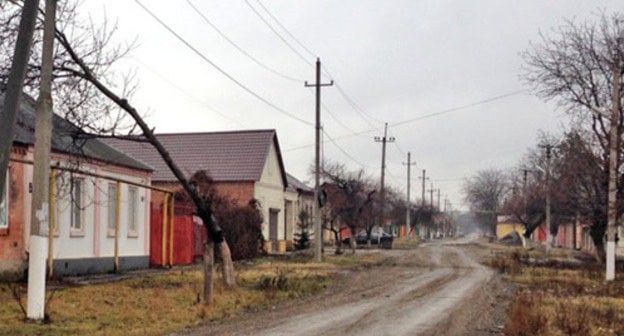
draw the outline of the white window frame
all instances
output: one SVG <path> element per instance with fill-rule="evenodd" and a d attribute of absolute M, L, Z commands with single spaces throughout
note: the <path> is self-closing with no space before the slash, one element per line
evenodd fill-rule
<path fill-rule="evenodd" d="M 83 237 L 85 234 L 85 188 L 86 184 L 84 178 L 72 178 L 71 184 L 70 203 L 70 236 L 75 237 Z M 79 194 L 76 194 L 77 185 L 81 186 L 80 187 Z M 76 219 L 80 220 L 79 221 L 79 226 L 76 225 Z"/>
<path fill-rule="evenodd" d="M 3 191 L 4 195 L 2 202 L 0 204 L 0 229 L 8 230 L 9 226 L 9 215 L 8 217 L 9 209 L 9 171 L 7 170 L 6 178 L 5 183 L 5 187 Z"/>
<path fill-rule="evenodd" d="M 138 218 L 137 213 L 139 209 L 138 204 L 138 199 L 139 189 L 134 186 L 129 186 L 127 194 L 127 212 L 128 222 L 127 226 L 128 234 L 127 232 L 128 237 L 134 238 L 138 238 Z"/>
<path fill-rule="evenodd" d="M 117 206 L 117 183 L 109 183 L 107 190 L 108 194 L 107 195 L 107 237 L 115 237 L 115 230 L 117 214 L 116 215 L 117 210 L 116 206 Z"/>

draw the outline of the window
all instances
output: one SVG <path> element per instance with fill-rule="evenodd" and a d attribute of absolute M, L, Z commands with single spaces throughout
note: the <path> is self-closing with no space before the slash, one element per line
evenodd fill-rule
<path fill-rule="evenodd" d="M 115 230 L 117 218 L 117 184 L 111 182 L 108 186 L 108 200 L 107 204 L 108 208 L 108 221 L 107 226 L 108 232 L 108 236 L 111 237 L 115 235 Z"/>
<path fill-rule="evenodd" d="M 138 236 L 137 227 L 137 209 L 138 211 L 137 203 L 138 189 L 135 187 L 129 187 L 128 190 L 128 209 L 127 207 L 128 213 L 128 236 L 134 237 Z"/>
<path fill-rule="evenodd" d="M 71 219 L 70 226 L 72 235 L 84 235 L 84 180 L 79 178 L 80 179 L 73 179 L 72 183 L 71 198 Z"/>
<path fill-rule="evenodd" d="M 9 188 L 8 187 L 9 182 L 8 175 L 8 171 L 4 190 L 2 191 L 3 193 L 2 201 L 0 204 L 0 229 L 8 229 L 9 222 L 8 219 L 8 192 Z"/>

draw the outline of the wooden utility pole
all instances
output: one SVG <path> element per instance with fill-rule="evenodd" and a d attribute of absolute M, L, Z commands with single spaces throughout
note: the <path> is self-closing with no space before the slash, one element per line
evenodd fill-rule
<path fill-rule="evenodd" d="M 379 226 L 382 227 L 384 226 L 385 214 L 385 167 L 386 149 L 386 145 L 389 141 L 391 143 L 395 141 L 395 137 L 387 137 L 387 123 L 385 123 L 384 129 L 384 133 L 383 137 L 374 137 L 375 142 L 382 142 L 382 149 L 381 172 L 380 200 L 380 205 L 381 209 L 380 214 Z"/>
<path fill-rule="evenodd" d="M 412 165 L 416 165 L 416 162 L 412 162 L 411 159 L 411 154 L 409 151 L 407 154 L 407 162 L 402 162 L 404 163 L 402 164 L 407 166 L 407 192 L 406 227 L 406 234 L 408 238 L 410 237 L 411 229 L 411 203 L 410 197 L 411 175 L 411 169 L 410 169 Z"/>
<path fill-rule="evenodd" d="M 608 218 L 607 235 L 606 258 L 606 280 L 611 281 L 615 279 L 615 253 L 616 245 L 615 240 L 617 221 L 617 178 L 619 163 L 619 155 L 620 133 L 619 127 L 620 99 L 621 65 L 621 60 L 617 57 L 614 65 L 612 105 L 612 112 L 610 118 L 610 139 L 609 162 L 608 199 Z"/>
<path fill-rule="evenodd" d="M 326 86 L 333 86 L 333 80 L 326 84 L 321 84 L 321 63 L 319 58 L 317 58 L 316 65 L 316 83 L 310 85 L 306 80 L 305 87 L 316 87 L 316 103 L 315 142 L 315 187 L 314 216 L 314 227 L 315 249 L 315 261 L 320 262 L 322 258 L 322 230 L 320 216 L 320 207 L 319 203 L 320 187 L 320 143 L 321 121 L 320 109 L 321 107 L 321 87 Z"/>
<path fill-rule="evenodd" d="M 437 201 L 438 211 L 441 211 L 441 205 L 440 201 L 441 197 L 441 189 L 437 189 Z"/>
<path fill-rule="evenodd" d="M 431 222 L 429 226 L 430 229 L 433 225 L 433 220 L 434 208 L 433 197 L 435 190 L 434 188 L 433 190 L 433 185 L 431 182 L 431 189 L 427 190 L 430 194 L 430 199 L 431 217 Z M 431 232 L 429 229 L 430 237 L 428 238 L 432 238 L 431 236 Z"/>
<path fill-rule="evenodd" d="M 426 176 L 426 169 L 422 169 L 422 175 L 423 176 L 419 177 L 422 181 L 422 197 L 421 202 L 422 200 L 421 207 L 421 214 L 424 210 L 426 201 L 425 200 L 426 180 L 428 179 Z M 424 238 L 423 233 L 423 224 L 421 219 L 420 224 L 420 234 L 421 238 Z"/>
<path fill-rule="evenodd" d="M 45 0 L 45 15 L 43 39 L 40 92 L 37 101 L 36 114 L 33 176 L 33 191 L 31 213 L 30 240 L 28 283 L 27 318 L 38 321 L 44 319 L 45 292 L 46 256 L 48 257 L 48 233 L 55 230 L 49 224 L 49 213 L 54 210 L 49 208 L 50 162 L 50 157 L 52 130 L 52 120 L 53 116 L 51 90 L 55 33 L 56 0 Z"/>
<path fill-rule="evenodd" d="M 22 13 L 10 71 L 6 86 L 0 118 L 0 158 L 0 203 L 2 202 L 4 195 L 2 191 L 6 189 L 6 177 L 10 157 L 11 149 L 14 138 L 16 117 L 19 110 L 22 95 L 24 78 L 27 70 L 28 63 L 32 41 L 38 10 L 39 0 L 25 0 L 23 4 Z"/>

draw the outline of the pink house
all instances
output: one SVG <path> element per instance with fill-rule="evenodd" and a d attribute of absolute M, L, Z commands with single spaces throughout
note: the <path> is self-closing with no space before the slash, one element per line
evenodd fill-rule
<path fill-rule="evenodd" d="M 49 273 L 58 276 L 128 269 L 145 268 L 149 266 L 149 208 L 151 167 L 93 138 L 87 138 L 78 127 L 55 115 L 53 122 L 50 194 L 50 223 L 53 230 L 49 235 L 50 257 L 48 261 Z M 19 277 L 23 275 L 28 263 L 32 189 L 34 130 L 34 101 L 29 97 L 24 97 L 16 122 L 16 132 L 10 159 L 4 202 L 0 206 L 0 278 Z M 0 96 L 0 107 L 3 100 Z"/>

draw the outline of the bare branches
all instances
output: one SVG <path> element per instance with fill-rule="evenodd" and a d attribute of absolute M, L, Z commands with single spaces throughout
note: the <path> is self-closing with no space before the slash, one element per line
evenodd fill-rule
<path fill-rule="evenodd" d="M 521 54 L 526 64 L 520 77 L 531 86 L 536 94 L 546 100 L 556 100 L 569 114 L 583 116 L 599 138 L 606 138 L 608 134 L 609 111 L 612 107 L 613 69 L 615 62 L 621 62 L 624 58 L 624 16 L 621 12 L 610 15 L 604 12 L 599 12 L 597 22 L 579 23 L 569 19 L 561 26 L 550 32 L 554 38 L 541 33 L 539 40 L 530 44 L 529 48 Z M 601 145 L 606 149 L 607 141 L 601 141 Z M 620 109 L 620 116 L 624 112 Z"/>
<path fill-rule="evenodd" d="M 86 80 L 84 74 L 64 48 L 60 47 L 55 49 L 53 80 L 53 98 L 57 113 L 87 132 L 98 134 L 133 134 L 137 131 L 135 122 L 125 113 L 105 97 Z M 68 42 L 73 46 L 75 52 L 91 70 L 105 85 L 123 93 L 123 97 L 130 98 L 136 89 L 136 80 L 132 71 L 121 73 L 116 66 L 119 60 L 127 56 L 134 46 L 134 42 L 127 44 L 117 43 L 114 38 L 117 30 L 117 24 L 108 20 L 101 22 L 95 22 L 89 18 L 85 19 L 79 17 L 78 0 L 59 1 L 57 30 L 64 32 Z M 2 2 L 3 9 L 0 13 L 0 93 L 6 80 L 7 73 L 7 57 L 11 54 L 16 36 L 21 2 Z M 42 16 L 40 13 L 33 42 L 33 51 L 30 57 L 28 70 L 25 82 L 24 91 L 33 97 L 38 95 L 40 71 L 40 52 L 42 41 Z"/>

